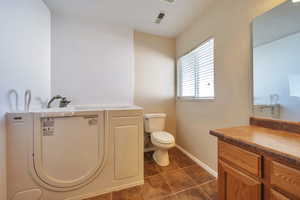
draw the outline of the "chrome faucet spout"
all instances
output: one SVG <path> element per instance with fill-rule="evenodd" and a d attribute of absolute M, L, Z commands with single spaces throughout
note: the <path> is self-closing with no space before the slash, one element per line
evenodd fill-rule
<path fill-rule="evenodd" d="M 55 95 L 57 96 L 52 97 L 50 101 L 48 102 L 47 107 L 47 108 L 51 108 L 51 104 L 54 100 L 58 99 L 62 99 L 63 97 L 59 95 Z"/>
<path fill-rule="evenodd" d="M 71 102 L 69 99 L 68 101 L 66 97 L 62 97 L 64 98 L 61 98 L 59 105 L 59 107 L 63 108 L 61 107 L 67 107 Z"/>

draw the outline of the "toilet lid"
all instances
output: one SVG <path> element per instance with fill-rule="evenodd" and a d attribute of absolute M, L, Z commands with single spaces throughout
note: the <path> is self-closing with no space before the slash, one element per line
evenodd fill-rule
<path fill-rule="evenodd" d="M 155 141 L 159 142 L 160 143 L 166 144 L 170 144 L 175 142 L 174 136 L 167 132 L 161 131 L 157 132 L 153 132 L 151 135 Z"/>

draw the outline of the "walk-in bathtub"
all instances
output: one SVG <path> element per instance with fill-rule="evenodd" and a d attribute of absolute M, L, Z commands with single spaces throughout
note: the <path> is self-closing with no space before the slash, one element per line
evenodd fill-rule
<path fill-rule="evenodd" d="M 77 106 L 66 108 L 58 108 L 34 111 L 23 113 L 7 113 L 8 142 L 7 147 L 8 177 L 8 194 L 9 200 L 67 200 L 83 199 L 104 193 L 129 187 L 143 183 L 143 112 L 141 108 L 136 106 L 99 106 Z"/>

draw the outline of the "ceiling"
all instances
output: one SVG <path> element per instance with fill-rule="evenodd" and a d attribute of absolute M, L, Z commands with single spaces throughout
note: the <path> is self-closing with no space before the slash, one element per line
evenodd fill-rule
<path fill-rule="evenodd" d="M 65 15 L 73 17 L 82 17 L 94 20 L 99 20 L 122 24 L 129 26 L 139 31 L 159 35 L 171 37 L 175 37 L 185 29 L 198 16 L 208 7 L 213 0 L 177 0 L 172 4 L 168 3 L 163 0 L 44 0 L 54 15 L 56 14 Z M 160 11 L 164 11 L 167 15 L 160 24 L 155 24 L 154 22 Z"/>
<path fill-rule="evenodd" d="M 287 1 L 279 6 L 264 14 L 256 18 L 253 22 L 253 46 L 256 47 L 280 39 L 289 35 L 294 34 L 300 32 L 300 3 L 292 3 L 291 1 Z"/>

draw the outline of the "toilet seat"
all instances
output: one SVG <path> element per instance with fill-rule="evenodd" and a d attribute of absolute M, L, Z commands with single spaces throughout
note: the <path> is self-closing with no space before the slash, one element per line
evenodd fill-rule
<path fill-rule="evenodd" d="M 175 142 L 175 139 L 173 135 L 167 132 L 163 131 L 160 131 L 156 132 L 152 132 L 151 135 L 151 139 L 158 143 L 163 144 L 171 144 Z"/>

